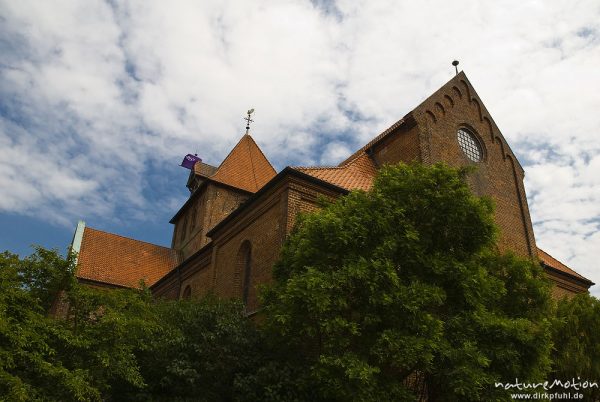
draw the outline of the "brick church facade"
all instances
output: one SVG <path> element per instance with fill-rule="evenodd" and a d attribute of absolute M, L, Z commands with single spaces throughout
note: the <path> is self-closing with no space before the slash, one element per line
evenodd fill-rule
<path fill-rule="evenodd" d="M 191 195 L 170 221 L 174 226 L 171 248 L 167 248 L 92 229 L 79 222 L 72 248 L 79 253 L 77 276 L 80 282 L 96 286 L 119 287 L 137 287 L 143 279 L 155 296 L 173 299 L 203 295 L 213 291 L 217 296 L 242 298 L 250 312 L 258 309 L 256 285 L 270 281 L 272 267 L 298 213 L 317 209 L 317 198 L 323 196 L 333 199 L 356 189 L 369 190 L 380 165 L 416 161 L 427 164 L 441 161 L 454 166 L 476 164 L 477 170 L 468 178 L 474 194 L 490 196 L 496 204 L 495 220 L 500 229 L 499 244 L 500 251 L 512 251 L 521 256 L 539 260 L 553 284 L 553 296 L 558 297 L 587 291 L 593 283 L 537 247 L 523 183 L 524 171 L 465 74 L 461 72 L 400 120 L 335 167 L 288 167 L 277 173 L 250 135 L 245 134 L 218 167 L 199 162 L 194 165 L 187 183 Z"/>

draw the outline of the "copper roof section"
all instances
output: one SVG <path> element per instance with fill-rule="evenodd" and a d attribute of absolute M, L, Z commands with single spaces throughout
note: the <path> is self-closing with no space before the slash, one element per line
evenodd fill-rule
<path fill-rule="evenodd" d="M 241 189 L 252 192 L 256 192 L 275 176 L 276 172 L 261 150 L 250 135 L 245 134 L 221 164 L 213 175 L 208 178 Z"/>
<path fill-rule="evenodd" d="M 175 250 L 94 229 L 85 227 L 77 264 L 77 278 L 113 285 L 134 288 L 139 288 L 141 279 L 149 287 L 178 265 L 179 258 Z"/>
<path fill-rule="evenodd" d="M 364 190 L 369 190 L 377 173 L 377 168 L 371 157 L 364 153 L 356 157 L 344 166 L 332 167 L 295 167 L 294 169 L 347 190 L 353 190 L 357 189 Z"/>
<path fill-rule="evenodd" d="M 579 274 L 564 264 L 550 255 L 542 249 L 538 248 L 538 257 L 544 265 L 548 266 L 568 275 L 577 278 L 586 282 L 593 283 L 588 279 Z"/>

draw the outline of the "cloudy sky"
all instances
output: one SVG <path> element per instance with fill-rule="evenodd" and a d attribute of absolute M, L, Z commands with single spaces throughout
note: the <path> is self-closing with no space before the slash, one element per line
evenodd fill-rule
<path fill-rule="evenodd" d="M 256 109 L 252 134 L 278 170 L 288 165 L 335 164 L 401 117 L 454 75 L 450 62 L 457 58 L 526 170 L 526 186 L 538 245 L 596 282 L 600 282 L 600 85 L 600 1 L 588 1 L 308 1 L 69 1 L 0 0 L 0 248 L 28 255 L 32 242 L 65 250 L 79 218 L 97 228 L 164 245 L 170 244 L 171 227 L 167 222 L 186 198 L 186 170 L 178 166 L 184 154 L 197 152 L 207 163 L 218 164 L 244 132 L 244 112 L 251 107 Z"/>

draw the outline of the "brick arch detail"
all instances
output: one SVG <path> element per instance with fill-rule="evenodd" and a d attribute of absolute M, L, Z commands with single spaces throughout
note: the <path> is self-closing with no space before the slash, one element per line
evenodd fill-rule
<path fill-rule="evenodd" d="M 445 93 L 444 98 L 447 102 L 447 103 L 450 108 L 454 107 L 454 101 L 450 95 L 446 94 Z"/>
<path fill-rule="evenodd" d="M 427 109 L 426 113 L 431 119 L 433 124 L 437 123 L 437 119 L 435 115 L 432 111 L 428 110 Z"/>
<path fill-rule="evenodd" d="M 442 116 L 445 115 L 445 109 L 442 104 L 443 103 L 437 102 L 436 102 L 434 106 L 436 108 L 440 111 Z"/>
<path fill-rule="evenodd" d="M 251 279 L 252 261 L 252 246 L 249 240 L 245 240 L 241 244 L 237 254 L 234 273 L 234 287 L 236 295 L 240 297 L 245 304 L 247 304 L 248 300 Z"/>
<path fill-rule="evenodd" d="M 458 98 L 458 99 L 462 99 L 462 93 L 458 87 L 457 86 L 453 86 L 452 88 L 453 90 L 456 94 Z"/>
<path fill-rule="evenodd" d="M 192 299 L 191 298 L 192 294 L 192 290 L 190 285 L 187 285 L 183 291 L 182 294 L 181 299 L 186 300 Z"/>

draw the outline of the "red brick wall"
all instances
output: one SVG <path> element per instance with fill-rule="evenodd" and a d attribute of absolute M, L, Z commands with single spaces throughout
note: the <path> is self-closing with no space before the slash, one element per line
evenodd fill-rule
<path fill-rule="evenodd" d="M 211 267 L 212 253 L 212 249 L 208 248 L 199 255 L 195 256 L 185 265 L 185 269 L 182 269 L 180 274 L 181 286 L 179 289 L 179 297 L 181 297 L 187 286 L 190 286 L 192 297 L 204 296 L 212 290 L 212 272 Z"/>
<path fill-rule="evenodd" d="M 180 292 L 179 280 L 177 276 L 173 277 L 169 277 L 169 280 L 161 282 L 157 287 L 152 287 L 152 293 L 155 298 L 162 298 L 170 300 L 178 300 Z"/>
<path fill-rule="evenodd" d="M 340 194 L 330 190 L 327 190 L 312 183 L 301 180 L 294 180 L 289 183 L 288 192 L 288 196 L 286 202 L 287 213 L 285 219 L 286 223 L 285 230 L 285 235 L 289 234 L 293 228 L 298 213 L 303 212 L 311 212 L 319 209 L 319 196 L 329 200 L 334 200 Z"/>
<path fill-rule="evenodd" d="M 412 125 L 409 129 L 404 129 L 402 125 L 393 133 L 380 143 L 376 144 L 373 148 L 373 157 L 379 167 L 385 164 L 396 164 L 401 161 L 407 163 L 420 159 L 419 129 L 416 125 Z"/>
<path fill-rule="evenodd" d="M 185 288 L 189 285 L 192 290 L 192 296 L 206 295 L 212 288 L 212 277 L 211 273 L 212 249 L 210 245 L 186 260 L 185 262 L 151 287 L 153 295 L 158 298 L 175 299 L 180 298 Z"/>
<path fill-rule="evenodd" d="M 173 248 L 182 251 L 184 260 L 207 244 L 210 240 L 205 234 L 234 210 L 250 196 L 244 192 L 240 192 L 211 183 L 209 183 L 201 189 L 200 195 L 195 197 L 194 201 L 191 205 L 187 206 L 185 211 L 178 217 L 174 227 Z M 187 218 L 186 230 L 184 234 L 182 229 Z M 195 220 L 191 219 L 194 217 L 194 208 L 196 208 Z"/>
<path fill-rule="evenodd" d="M 574 296 L 579 293 L 588 292 L 588 287 L 584 285 L 568 279 L 564 276 L 548 269 L 546 269 L 546 274 L 552 283 L 553 284 L 551 292 L 554 299 L 560 299 L 564 297 L 570 298 Z"/>
<path fill-rule="evenodd" d="M 235 221 L 230 223 L 229 227 L 216 234 L 213 239 L 213 280 L 215 293 L 222 297 L 232 297 L 241 299 L 244 279 L 244 272 L 239 272 L 241 268 L 238 262 L 238 254 L 244 241 L 249 241 L 251 246 L 251 276 L 247 309 L 251 312 L 257 309 L 258 305 L 256 284 L 269 283 L 272 277 L 272 267 L 279 255 L 279 251 L 282 245 L 285 226 L 285 208 L 286 190 L 284 186 L 279 186 L 243 213 L 236 217 Z"/>
<path fill-rule="evenodd" d="M 249 286 L 248 312 L 258 309 L 258 293 L 256 285 L 270 282 L 272 278 L 272 268 L 279 256 L 279 252 L 286 236 L 292 228 L 298 212 L 317 209 L 317 199 L 321 194 L 332 200 L 338 194 L 330 190 L 326 190 L 312 183 L 290 177 L 275 186 L 250 207 L 245 210 L 225 227 L 213 235 L 213 241 L 200 256 L 195 256 L 182 265 L 180 275 L 173 275 L 167 280 L 160 283 L 152 290 L 157 297 L 175 298 L 180 297 L 185 288 L 190 284 L 193 296 L 201 296 L 213 290 L 218 296 L 227 297 L 242 298 L 244 283 L 244 273 L 240 268 L 238 260 L 240 248 L 245 241 L 249 241 L 251 248 L 251 278 Z"/>

